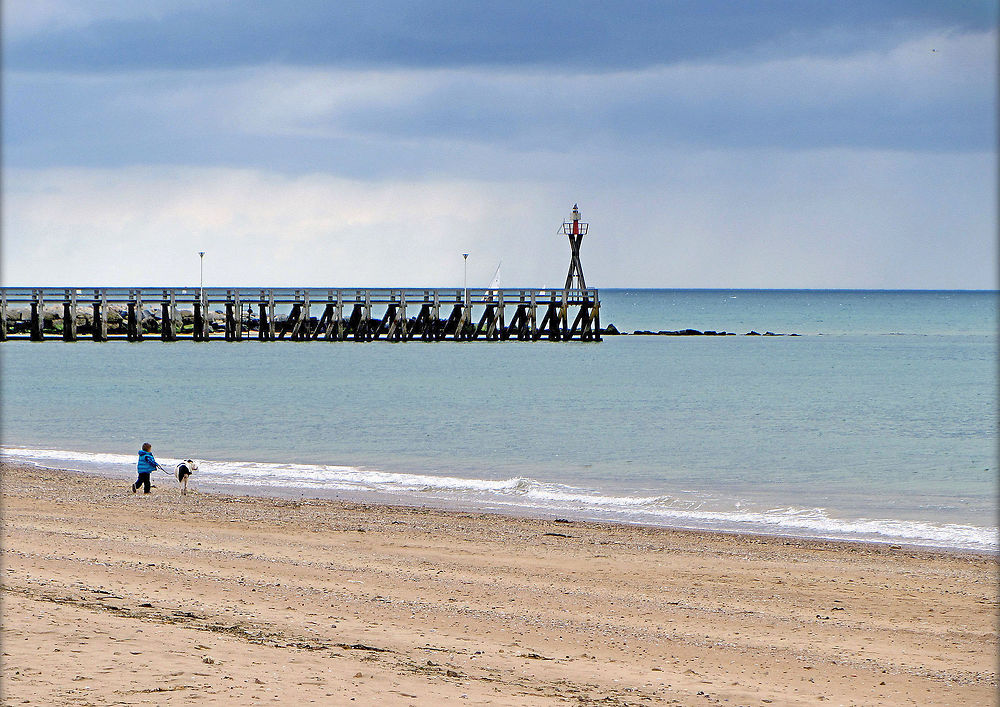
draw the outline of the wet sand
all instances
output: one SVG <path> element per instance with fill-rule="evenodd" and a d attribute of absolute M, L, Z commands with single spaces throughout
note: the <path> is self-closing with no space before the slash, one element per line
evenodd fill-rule
<path fill-rule="evenodd" d="M 507 705 L 797 704 L 996 705 L 997 565 L 996 557 L 865 544 L 833 543 L 525 518 L 322 500 L 247 497 L 198 492 L 182 498 L 164 476 L 149 496 L 127 494 L 127 483 L 77 473 L 3 464 L 2 704 L 427 704 L 436 702 Z"/>

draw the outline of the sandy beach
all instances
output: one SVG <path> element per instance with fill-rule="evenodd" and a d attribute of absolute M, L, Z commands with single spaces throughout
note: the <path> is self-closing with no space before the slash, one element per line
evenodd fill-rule
<path fill-rule="evenodd" d="M 183 498 L 163 475 L 150 496 L 127 494 L 127 483 L 71 472 L 3 465 L 2 704 L 417 704 L 576 705 L 709 704 L 996 705 L 997 563 L 994 557 L 874 545 L 819 542 L 536 519 L 310 499 L 290 500 L 198 493 Z"/>

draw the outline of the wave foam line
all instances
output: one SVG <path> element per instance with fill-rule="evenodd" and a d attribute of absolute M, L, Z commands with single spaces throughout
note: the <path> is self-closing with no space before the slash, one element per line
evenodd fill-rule
<path fill-rule="evenodd" d="M 958 524 L 869 518 L 848 519 L 831 517 L 823 508 L 782 507 L 759 510 L 744 510 L 740 501 L 734 501 L 731 508 L 705 508 L 708 499 L 697 494 L 644 496 L 609 495 L 594 490 L 518 477 L 498 480 L 390 472 L 335 465 L 201 460 L 198 476 L 219 484 L 262 488 L 271 487 L 320 490 L 388 493 L 414 497 L 415 502 L 428 497 L 470 507 L 490 506 L 515 510 L 568 514 L 580 519 L 601 520 L 709 530 L 730 530 L 831 539 L 905 543 L 957 549 L 997 551 L 1000 547 L 997 528 Z M 2 447 L 1 456 L 45 466 L 82 471 L 132 473 L 136 457 L 132 455 Z M 161 458 L 161 463 L 167 467 L 181 460 Z"/>

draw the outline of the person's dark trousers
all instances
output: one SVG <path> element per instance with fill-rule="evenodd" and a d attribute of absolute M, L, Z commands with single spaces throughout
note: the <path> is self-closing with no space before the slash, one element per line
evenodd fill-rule
<path fill-rule="evenodd" d="M 150 476 L 150 472 L 139 472 L 137 481 L 132 485 L 133 491 L 137 491 L 141 485 L 144 489 L 144 493 L 149 493 L 151 485 Z"/>

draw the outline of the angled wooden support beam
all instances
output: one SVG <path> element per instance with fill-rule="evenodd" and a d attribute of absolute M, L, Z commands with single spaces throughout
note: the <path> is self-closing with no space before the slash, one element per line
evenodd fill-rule
<path fill-rule="evenodd" d="M 311 333 L 311 338 L 315 340 L 322 334 L 324 340 L 333 340 L 335 333 L 335 327 L 336 323 L 335 319 L 336 307 L 335 303 L 328 301 L 325 305 L 324 310 L 318 321 L 315 330 Z"/>
<path fill-rule="evenodd" d="M 482 332 L 486 340 L 499 340 L 498 321 L 498 307 L 491 303 L 486 305 L 485 310 L 476 327 L 477 333 Z"/>
<path fill-rule="evenodd" d="M 390 302 L 383 320 L 383 329 L 385 329 L 387 341 L 405 341 L 407 337 L 407 329 L 408 321 L 406 317 L 406 305 L 404 292 L 400 291 L 397 299 L 395 294 L 390 293 Z"/>
<path fill-rule="evenodd" d="M 271 341 L 275 339 L 274 306 L 274 295 L 273 290 L 266 290 L 262 289 L 259 291 L 258 308 L 259 315 L 258 336 L 258 340 L 263 341 Z"/>
<path fill-rule="evenodd" d="M 450 334 L 454 340 L 458 340 L 461 335 L 461 329 L 463 310 L 462 304 L 456 303 L 453 307 L 451 312 L 447 320 L 442 328 L 442 338 Z"/>
<path fill-rule="evenodd" d="M 561 337 L 564 341 L 569 339 L 568 332 L 569 327 L 568 316 L 568 291 L 566 290 L 561 291 L 559 319 L 561 328 Z"/>
<path fill-rule="evenodd" d="M 502 340 L 508 340 L 513 337 L 520 341 L 522 341 L 530 338 L 528 315 L 528 308 L 531 306 L 525 303 L 520 303 L 517 307 L 509 325 L 502 330 Z"/>
<path fill-rule="evenodd" d="M 387 340 L 391 341 L 395 340 L 397 320 L 396 320 L 398 306 L 391 302 L 387 307 L 386 311 L 379 323 L 374 339 L 378 339 L 380 335 L 384 332 Z"/>
<path fill-rule="evenodd" d="M 438 290 L 433 290 L 433 302 L 431 310 L 431 318 L 432 322 L 431 329 L 431 340 L 440 340 L 444 338 L 444 326 L 440 316 L 440 296 Z"/>
<path fill-rule="evenodd" d="M 539 340 L 542 336 L 551 326 L 550 322 L 557 316 L 555 306 L 550 304 L 546 309 L 539 326 L 534 333 L 532 340 L 535 341 Z"/>
<path fill-rule="evenodd" d="M 581 306 L 580 313 L 577 318 L 580 322 L 580 340 L 585 341 L 601 341 L 599 319 L 599 303 L 586 298 Z M 576 325 L 574 322 L 574 329 Z"/>
<path fill-rule="evenodd" d="M 529 318 L 528 323 L 528 336 L 529 340 L 536 340 L 537 338 L 536 333 L 538 329 L 537 324 L 537 307 L 536 294 L 533 290 L 530 295 L 530 301 L 528 314 Z"/>
<path fill-rule="evenodd" d="M 287 334 L 290 339 L 294 340 L 294 334 L 298 327 L 299 323 L 301 308 L 301 302 L 294 302 L 290 312 L 284 321 L 280 326 L 280 331 L 277 337 L 279 340 L 284 339 Z"/>
<path fill-rule="evenodd" d="M 432 305 L 425 301 L 421 306 L 421 308 L 409 332 L 408 339 L 412 339 L 418 336 L 424 341 L 432 340 L 433 336 L 431 317 Z"/>
<path fill-rule="evenodd" d="M 546 316 L 548 323 L 547 335 L 550 340 L 555 341 L 562 341 L 564 328 L 563 323 L 563 318 L 564 310 L 560 302 L 556 301 L 555 296 L 553 296 L 549 304 Z M 545 323 L 543 322 L 542 329 L 546 330 Z"/>
<path fill-rule="evenodd" d="M 591 335 L 590 326 L 590 307 L 586 305 L 581 305 L 577 314 L 567 332 L 567 339 L 571 340 L 576 337 L 583 341 L 590 340 Z"/>
<path fill-rule="evenodd" d="M 296 302 L 293 306 L 293 311 L 296 315 L 293 320 L 291 314 L 289 320 L 291 323 L 290 339 L 294 341 L 306 341 L 310 340 L 310 308 L 309 295 L 308 291 L 302 291 L 300 300 L 298 290 L 296 290 Z"/>
<path fill-rule="evenodd" d="M 545 314 L 540 324 L 533 337 L 536 341 L 544 335 L 547 335 L 548 339 L 552 341 L 559 341 L 563 339 L 563 322 L 562 317 L 563 309 L 553 293 L 546 308 Z"/>
<path fill-rule="evenodd" d="M 332 292 L 330 292 L 322 314 L 318 320 L 315 328 L 310 335 L 313 340 L 318 339 L 321 334 L 325 340 L 337 340 L 339 319 L 339 308 L 337 302 L 334 301 Z"/>
<path fill-rule="evenodd" d="M 343 312 L 343 297 L 342 292 L 338 289 L 337 294 L 335 315 L 336 319 L 336 331 L 335 336 L 336 340 L 341 341 L 346 340 L 347 334 Z"/>
<path fill-rule="evenodd" d="M 361 341 L 363 335 L 361 329 L 363 324 L 364 314 L 364 310 L 363 305 L 359 302 L 355 302 L 350 316 L 347 322 L 346 328 L 348 336 L 353 335 L 355 341 Z"/>
<path fill-rule="evenodd" d="M 572 324 L 567 331 L 566 338 L 571 339 L 577 337 L 582 341 L 595 341 L 594 321 L 598 314 L 598 307 L 596 302 L 592 302 L 588 296 L 585 295 L 579 305 L 579 310 Z M 599 331 L 596 336 L 599 336 Z"/>
<path fill-rule="evenodd" d="M 407 341 L 410 337 L 410 321 L 406 314 L 406 290 L 399 290 L 399 308 L 396 312 L 396 341 Z"/>
<path fill-rule="evenodd" d="M 373 323 L 371 303 L 371 295 L 370 291 L 365 291 L 364 304 L 364 341 L 371 341 L 377 332 L 375 332 L 375 324 Z"/>

